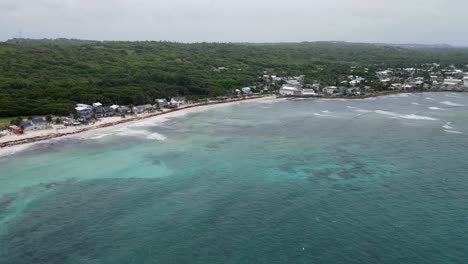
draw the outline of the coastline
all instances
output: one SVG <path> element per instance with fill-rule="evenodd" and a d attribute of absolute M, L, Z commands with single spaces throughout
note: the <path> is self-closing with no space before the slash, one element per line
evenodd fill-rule
<path fill-rule="evenodd" d="M 136 124 L 146 120 L 151 120 L 155 121 L 159 119 L 170 118 L 191 113 L 212 109 L 216 107 L 224 106 L 239 103 L 256 101 L 260 100 L 275 99 L 276 97 L 272 95 L 266 96 L 253 96 L 244 98 L 221 101 L 217 101 L 205 103 L 192 104 L 173 109 L 160 112 L 143 114 L 123 119 L 119 117 L 115 117 L 107 118 L 108 122 L 99 122 L 94 125 L 90 125 L 85 127 L 69 127 L 65 129 L 59 130 L 50 129 L 42 131 L 34 131 L 24 135 L 10 135 L 3 137 L 3 141 L 0 141 L 0 156 L 6 155 L 10 155 L 18 151 L 26 149 L 36 143 L 64 137 L 68 137 L 79 136 L 83 138 L 88 138 L 94 136 L 98 133 L 103 133 L 112 130 Z"/>

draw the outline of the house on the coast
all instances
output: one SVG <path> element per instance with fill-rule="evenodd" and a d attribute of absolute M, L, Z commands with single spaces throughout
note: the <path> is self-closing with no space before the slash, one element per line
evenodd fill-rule
<path fill-rule="evenodd" d="M 80 118 L 90 118 L 92 113 L 92 107 L 88 105 L 84 104 L 77 104 L 75 108 L 75 110 Z"/>
<path fill-rule="evenodd" d="M 95 110 L 95 114 L 96 118 L 110 117 L 114 115 L 114 110 L 110 107 L 97 107 Z"/>
<path fill-rule="evenodd" d="M 164 108 L 167 107 L 167 106 L 169 103 L 167 99 L 163 98 L 164 99 L 155 99 L 155 101 L 156 105 L 160 108 Z"/>
<path fill-rule="evenodd" d="M 133 109 L 134 113 L 140 114 L 143 113 L 153 111 L 154 109 L 153 105 L 149 104 L 145 104 L 147 105 L 143 105 L 135 106 Z"/>
<path fill-rule="evenodd" d="M 24 133 L 24 130 L 21 128 L 15 125 L 11 125 L 13 126 L 9 126 L 9 129 L 11 133 L 18 135 L 20 135 Z"/>
<path fill-rule="evenodd" d="M 323 93 L 326 95 L 333 95 L 333 94 L 338 92 L 338 88 L 335 86 L 329 86 L 324 88 L 323 89 Z"/>
<path fill-rule="evenodd" d="M 245 95 L 251 94 L 252 92 L 251 88 L 249 87 L 245 87 L 241 88 L 241 93 Z"/>
<path fill-rule="evenodd" d="M 42 130 L 46 129 L 51 128 L 51 125 L 48 123 L 42 118 L 34 118 L 36 119 L 29 120 L 25 120 L 21 121 L 20 127 L 23 127 L 25 132 L 26 131 Z"/>
<path fill-rule="evenodd" d="M 295 95 L 299 95 L 301 92 L 299 88 L 297 87 L 286 85 L 284 85 L 280 88 L 279 93 L 282 95 L 288 96 Z"/>

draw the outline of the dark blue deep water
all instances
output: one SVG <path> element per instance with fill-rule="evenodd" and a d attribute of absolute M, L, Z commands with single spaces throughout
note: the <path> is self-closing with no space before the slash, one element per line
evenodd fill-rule
<path fill-rule="evenodd" d="M 468 263 L 468 94 L 426 93 L 357 100 L 269 100 L 227 106 L 169 119 L 164 122 L 148 121 L 140 125 L 123 128 L 85 140 L 68 139 L 39 144 L 23 152 L 0 158 L 0 264 L 157 263 L 433 263 Z"/>

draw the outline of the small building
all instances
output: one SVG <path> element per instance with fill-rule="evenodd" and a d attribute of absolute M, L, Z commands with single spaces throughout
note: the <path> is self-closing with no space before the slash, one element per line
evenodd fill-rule
<path fill-rule="evenodd" d="M 315 96 L 317 95 L 313 89 L 302 89 L 302 95 L 307 96 Z"/>
<path fill-rule="evenodd" d="M 333 94 L 338 92 L 338 88 L 334 86 L 329 86 L 324 88 L 323 89 L 323 93 L 326 95 L 333 95 Z"/>
<path fill-rule="evenodd" d="M 95 114 L 96 118 L 110 117 L 114 115 L 114 110 L 110 107 L 97 107 L 95 110 Z"/>
<path fill-rule="evenodd" d="M 299 91 L 300 90 L 296 87 L 288 86 L 283 86 L 279 91 L 280 94 L 283 95 L 287 95 L 285 96 L 297 94 Z"/>
<path fill-rule="evenodd" d="M 113 105 L 109 107 L 114 111 L 115 111 L 121 106 L 117 105 Z"/>
<path fill-rule="evenodd" d="M 463 84 L 463 80 L 457 79 L 444 79 L 444 83 L 442 84 L 452 86 L 461 85 Z"/>
<path fill-rule="evenodd" d="M 102 107 L 103 106 L 100 102 L 96 102 L 94 103 L 93 103 L 92 107 L 93 105 L 93 109 L 94 108 Z"/>
<path fill-rule="evenodd" d="M 168 103 L 169 103 L 167 99 L 155 99 L 155 102 L 158 107 L 159 105 L 159 108 L 162 108 L 167 107 Z"/>
<path fill-rule="evenodd" d="M 92 111 L 92 107 L 88 105 L 82 104 L 77 104 L 76 108 L 75 106 L 75 111 L 78 113 L 79 117 L 85 118 L 89 118 L 91 115 Z"/>
<path fill-rule="evenodd" d="M 133 109 L 134 112 L 137 113 L 142 113 L 149 112 L 153 110 L 154 110 L 154 109 L 153 105 L 150 104 L 146 104 L 146 105 L 135 106 Z"/>
<path fill-rule="evenodd" d="M 129 107 L 125 106 L 119 106 L 117 109 L 119 113 L 123 114 L 130 113 L 131 111 L 131 109 Z"/>
<path fill-rule="evenodd" d="M 241 88 L 242 95 L 243 94 L 251 94 L 252 92 L 252 91 L 250 87 L 243 87 L 245 88 Z"/>
<path fill-rule="evenodd" d="M 42 130 L 46 129 L 51 128 L 50 124 L 49 124 L 42 118 L 34 118 L 36 119 L 28 120 L 23 120 L 21 123 L 21 127 L 23 127 L 25 132 L 26 131 Z"/>
<path fill-rule="evenodd" d="M 13 126 L 9 126 L 9 131 L 10 129 L 11 133 L 18 135 L 20 135 L 24 133 L 23 129 L 22 129 L 19 127 L 15 125 L 11 125 Z"/>
<path fill-rule="evenodd" d="M 173 97 L 171 100 L 171 102 L 174 101 L 176 102 L 178 106 L 187 104 L 187 101 L 185 97 Z"/>

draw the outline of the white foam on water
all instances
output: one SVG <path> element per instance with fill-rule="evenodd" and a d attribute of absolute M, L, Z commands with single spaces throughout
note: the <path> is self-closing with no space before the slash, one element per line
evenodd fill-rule
<path fill-rule="evenodd" d="M 375 110 L 374 112 L 378 114 L 379 114 L 395 117 L 399 117 L 399 114 L 392 112 L 381 110 Z"/>
<path fill-rule="evenodd" d="M 353 111 L 361 113 L 367 113 L 374 112 L 369 110 L 359 108 L 357 107 L 347 106 L 349 109 L 353 109 Z"/>
<path fill-rule="evenodd" d="M 324 117 L 327 115 L 316 113 L 312 113 L 316 116 Z"/>
<path fill-rule="evenodd" d="M 414 105 L 420 105 L 420 104 L 416 102 L 412 102 L 411 104 Z"/>
<path fill-rule="evenodd" d="M 92 139 L 98 139 L 106 137 L 111 135 L 113 134 L 104 134 L 100 135 L 97 135 L 89 138 Z"/>
<path fill-rule="evenodd" d="M 333 113 L 328 110 L 325 110 L 321 112 L 324 113 Z"/>
<path fill-rule="evenodd" d="M 414 115 L 416 114 L 401 115 L 397 113 L 391 112 L 390 111 L 376 110 L 375 113 L 385 115 L 390 116 L 394 118 L 398 118 L 416 120 L 421 120 L 432 121 L 436 121 L 437 119 L 430 117 L 426 116 Z"/>
<path fill-rule="evenodd" d="M 435 99 L 430 97 L 426 97 L 425 99 L 433 101 L 438 101 Z"/>
<path fill-rule="evenodd" d="M 435 107 L 430 107 L 427 109 L 433 110 L 437 110 L 435 111 L 440 110 L 445 110 L 443 108 Z"/>
<path fill-rule="evenodd" d="M 442 101 L 444 102 L 440 102 L 440 104 L 448 105 L 449 106 L 464 106 L 464 104 L 460 104 L 449 101 Z"/>
<path fill-rule="evenodd" d="M 163 135 L 158 133 L 151 133 L 153 134 L 149 134 L 146 138 L 148 139 L 152 139 L 156 140 L 163 141 L 167 139 L 166 136 Z"/>
<path fill-rule="evenodd" d="M 32 143 L 28 144 L 23 144 L 10 147 L 2 148 L 0 150 L 0 157 L 9 156 L 15 155 L 28 149 L 35 143 Z"/>
<path fill-rule="evenodd" d="M 456 98 L 461 98 L 463 97 L 459 95 L 454 93 L 452 93 L 444 95 L 447 97 Z"/>
<path fill-rule="evenodd" d="M 445 130 L 447 129 L 443 130 L 448 133 L 457 134 L 464 134 L 462 132 L 454 130 Z"/>
<path fill-rule="evenodd" d="M 400 117 L 404 119 L 419 120 L 435 121 L 438 119 L 426 116 L 422 116 L 411 114 L 407 115 L 400 115 Z"/>
<path fill-rule="evenodd" d="M 453 127 L 449 125 L 451 125 L 451 122 L 449 122 L 447 123 L 443 126 L 443 128 L 448 130 L 453 129 Z"/>

